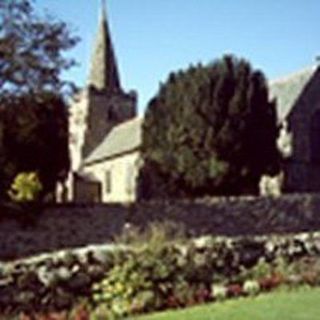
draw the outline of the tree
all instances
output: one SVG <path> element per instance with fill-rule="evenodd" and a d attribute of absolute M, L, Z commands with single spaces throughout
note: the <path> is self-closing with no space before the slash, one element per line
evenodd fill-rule
<path fill-rule="evenodd" d="M 225 195 L 254 193 L 258 192 L 258 183 L 262 174 L 273 174 L 277 173 L 279 156 L 276 146 L 277 131 L 275 104 L 268 100 L 268 90 L 265 78 L 261 72 L 253 69 L 247 61 L 230 56 L 226 56 L 206 67 L 200 65 L 170 75 L 166 84 L 162 85 L 158 93 L 150 102 L 147 108 L 143 129 L 142 156 L 144 164 L 140 173 L 140 191 L 142 198 L 155 197 L 193 197 L 221 194 Z"/>
<path fill-rule="evenodd" d="M 67 108 L 62 98 L 58 97 L 54 94 L 50 93 L 43 93 L 36 96 L 24 96 L 17 99 L 5 108 L 0 111 L 3 121 L 3 125 L 2 154 L 3 154 L 1 171 L 2 179 L 1 184 L 2 196 L 6 196 L 6 192 L 17 175 L 22 172 L 36 172 L 43 186 L 42 195 L 53 193 L 57 182 L 63 182 L 67 177 L 70 165 L 68 145 L 68 123 Z"/>
<path fill-rule="evenodd" d="M 30 94 L 35 95 L 44 91 L 48 91 L 60 93 L 66 88 L 66 82 L 62 81 L 61 77 L 61 73 L 71 67 L 75 64 L 74 60 L 65 57 L 64 52 L 74 47 L 78 40 L 76 37 L 71 36 L 70 32 L 66 24 L 51 17 L 41 17 L 37 16 L 30 0 L 9 0 L 0 2 L 0 103 L 18 95 Z"/>
<path fill-rule="evenodd" d="M 42 17 L 35 13 L 33 0 L 9 0 L 0 2 L 0 196 L 5 197 L 14 178 L 21 172 L 37 172 L 43 186 L 42 195 L 54 192 L 56 181 L 62 181 L 66 178 L 69 167 L 68 134 L 68 117 L 65 99 L 69 89 L 73 89 L 73 84 L 62 79 L 62 73 L 76 64 L 74 60 L 66 57 L 65 53 L 77 44 L 78 38 L 72 36 L 66 24 L 52 17 Z"/>

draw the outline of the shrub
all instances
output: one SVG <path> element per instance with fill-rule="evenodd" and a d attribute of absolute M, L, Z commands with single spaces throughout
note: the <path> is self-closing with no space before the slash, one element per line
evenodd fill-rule
<path fill-rule="evenodd" d="M 147 245 L 149 246 L 156 246 L 171 242 L 178 243 L 185 243 L 187 238 L 185 228 L 173 221 L 165 220 L 166 221 L 154 222 L 150 223 L 145 229 L 140 228 L 136 226 L 130 224 L 126 224 L 120 236 L 116 237 L 115 242 L 122 245 L 123 244 L 129 245 L 132 247 L 139 247 Z"/>
<path fill-rule="evenodd" d="M 167 245 L 155 250 L 148 248 L 140 250 L 136 254 L 132 254 L 127 260 L 114 267 L 107 275 L 107 278 L 93 288 L 94 294 L 93 298 L 97 304 L 102 303 L 106 304 L 115 316 L 121 317 L 133 313 L 138 313 L 162 308 L 173 301 L 172 297 L 176 299 L 177 305 L 181 303 L 182 296 L 175 296 L 176 291 L 181 293 L 181 290 L 186 284 L 181 273 L 182 269 L 177 265 L 178 249 L 171 245 Z"/>
<path fill-rule="evenodd" d="M 30 202 L 38 200 L 39 195 L 42 190 L 42 185 L 39 178 L 37 173 L 33 172 L 24 172 L 17 175 L 12 184 L 11 188 L 8 193 L 12 201 L 19 202 Z"/>

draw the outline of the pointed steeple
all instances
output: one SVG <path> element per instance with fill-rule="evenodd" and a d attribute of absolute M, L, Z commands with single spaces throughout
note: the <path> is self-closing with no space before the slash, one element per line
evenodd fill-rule
<path fill-rule="evenodd" d="M 106 7 L 105 2 L 106 1 L 102 0 L 100 21 L 94 50 L 91 62 L 91 66 L 89 80 L 89 84 L 97 89 L 102 90 L 116 91 L 120 89 L 120 81 L 116 59 L 112 42 L 107 20 Z"/>

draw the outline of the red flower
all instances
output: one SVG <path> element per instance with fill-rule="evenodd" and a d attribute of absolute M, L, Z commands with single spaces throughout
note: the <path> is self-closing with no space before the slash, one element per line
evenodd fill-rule
<path fill-rule="evenodd" d="M 170 308 L 175 308 L 179 307 L 179 302 L 177 298 L 174 296 L 172 295 L 168 297 L 167 302 L 167 306 Z"/>
<path fill-rule="evenodd" d="M 210 300 L 211 296 L 210 291 L 208 289 L 204 288 L 201 288 L 197 290 L 195 294 L 195 299 L 198 303 L 202 303 L 207 301 Z"/>
<path fill-rule="evenodd" d="M 241 285 L 239 284 L 232 284 L 227 287 L 228 296 L 229 295 L 231 297 L 237 297 L 242 295 L 243 294 L 243 290 Z"/>
<path fill-rule="evenodd" d="M 258 281 L 262 289 L 266 290 L 270 290 L 275 288 L 279 286 L 283 281 L 283 277 L 279 274 L 274 274 L 270 276 L 262 278 Z"/>

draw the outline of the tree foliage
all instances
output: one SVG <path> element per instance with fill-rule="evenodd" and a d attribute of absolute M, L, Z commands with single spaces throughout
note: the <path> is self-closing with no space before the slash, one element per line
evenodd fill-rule
<path fill-rule="evenodd" d="M 21 172 L 36 172 L 43 186 L 42 195 L 53 192 L 57 181 L 62 181 L 66 178 L 69 168 L 68 133 L 68 116 L 65 101 L 65 93 L 74 86 L 62 79 L 62 73 L 70 68 L 75 64 L 74 60 L 66 56 L 66 52 L 76 44 L 78 39 L 73 36 L 65 23 L 52 17 L 42 16 L 36 13 L 33 0 L 9 0 L 0 2 L 0 196 L 5 196 L 14 178 Z"/>
<path fill-rule="evenodd" d="M 191 197 L 218 194 L 240 194 L 257 192 L 259 179 L 262 174 L 273 174 L 277 171 L 278 161 L 278 152 L 276 146 L 277 128 L 275 106 L 268 98 L 268 89 L 264 75 L 259 71 L 253 69 L 247 61 L 230 56 L 226 56 L 205 67 L 201 65 L 171 74 L 167 82 L 161 86 L 159 92 L 150 102 L 147 109 L 143 129 L 142 155 L 144 164 L 140 174 L 140 195 L 144 198 L 152 197 L 191 196 Z"/>
<path fill-rule="evenodd" d="M 2 120 L 2 145 L 0 158 L 1 166 L 0 172 L 1 178 L 1 188 L 3 196 L 10 186 L 14 178 L 21 172 L 37 172 L 43 187 L 42 191 L 43 195 L 53 192 L 57 181 L 63 182 L 66 178 L 70 165 L 68 145 L 68 121 L 66 105 L 62 99 L 51 93 L 43 93 L 35 98 L 34 96 L 27 96 L 21 97 L 5 107 L 0 111 L 0 115 Z"/>
<path fill-rule="evenodd" d="M 29 202 L 36 201 L 42 189 L 42 186 L 38 176 L 35 172 L 24 172 L 17 175 L 14 180 L 8 193 L 10 198 L 14 201 L 19 202 Z"/>
<path fill-rule="evenodd" d="M 74 65 L 74 60 L 65 57 L 64 52 L 72 48 L 78 40 L 77 38 L 72 36 L 66 24 L 52 17 L 41 17 L 36 14 L 31 1 L 27 0 L 9 0 L 0 2 L 0 102 L 11 97 L 22 94 L 37 94 L 43 91 L 61 92 L 67 83 L 61 80 L 61 73 Z"/>

